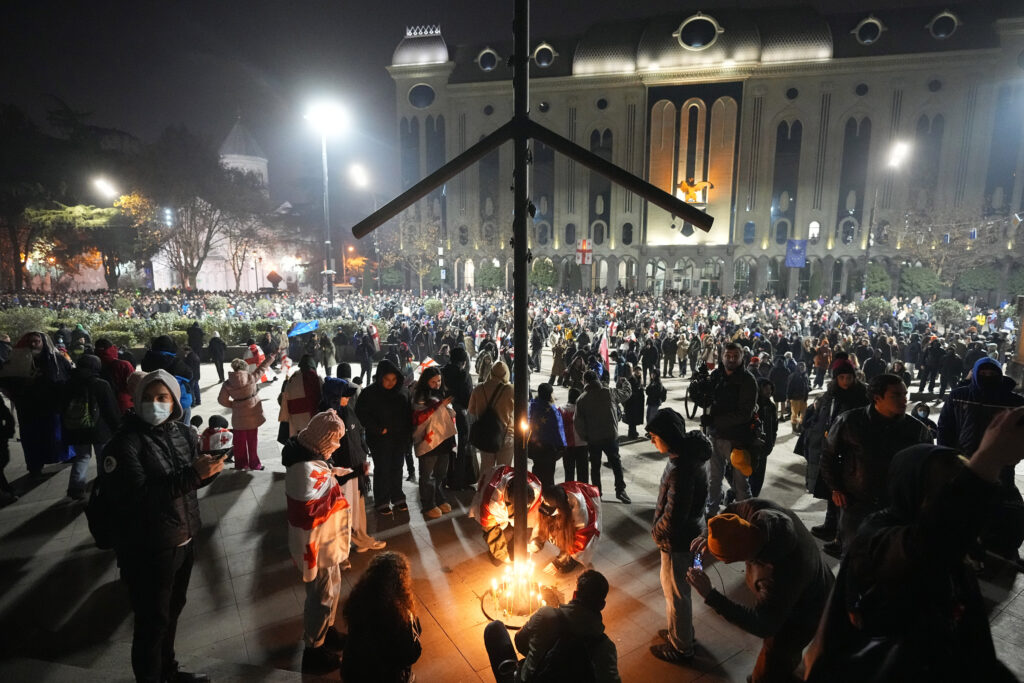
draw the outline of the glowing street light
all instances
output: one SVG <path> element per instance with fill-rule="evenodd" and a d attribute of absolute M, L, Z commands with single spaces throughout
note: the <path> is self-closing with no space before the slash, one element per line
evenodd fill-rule
<path fill-rule="evenodd" d="M 370 183 L 370 176 L 367 170 L 362 164 L 354 163 L 349 167 L 349 176 L 352 183 L 357 187 L 363 189 L 368 188 Z"/>
<path fill-rule="evenodd" d="M 893 144 L 888 161 L 888 167 L 892 169 L 898 168 L 909 155 L 910 151 L 910 145 L 907 143 L 902 141 L 898 141 Z"/>
<path fill-rule="evenodd" d="M 116 199 L 120 193 L 110 181 L 103 177 L 98 177 L 94 179 L 93 184 L 95 188 L 105 199 L 112 200 Z"/>
<path fill-rule="evenodd" d="M 310 106 L 304 117 L 321 136 L 321 148 L 323 183 L 324 217 L 324 267 L 322 272 L 329 305 L 334 304 L 334 271 L 331 267 L 331 255 L 332 249 L 330 219 L 327 150 L 327 138 L 347 130 L 349 123 L 349 117 L 346 111 L 336 103 L 327 101 L 319 101 Z"/>
<path fill-rule="evenodd" d="M 876 183 L 870 214 L 864 249 L 865 257 L 862 290 L 862 298 L 866 298 L 867 273 L 870 262 L 870 251 L 874 238 L 874 223 L 880 183 Z M 887 162 L 887 167 L 891 173 L 899 168 L 908 157 L 911 149 L 908 143 L 901 141 L 895 141 L 889 151 L 889 156 Z"/>

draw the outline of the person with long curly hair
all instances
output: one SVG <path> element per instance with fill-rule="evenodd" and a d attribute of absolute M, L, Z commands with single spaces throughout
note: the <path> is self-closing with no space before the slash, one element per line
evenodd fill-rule
<path fill-rule="evenodd" d="M 410 565 L 405 555 L 388 551 L 374 557 L 366 571 L 353 588 L 343 608 L 343 614 L 348 626 L 348 636 L 340 668 L 345 683 L 409 683 L 415 679 L 410 667 L 419 659 L 422 650 L 420 640 L 421 628 L 413 597 Z"/>

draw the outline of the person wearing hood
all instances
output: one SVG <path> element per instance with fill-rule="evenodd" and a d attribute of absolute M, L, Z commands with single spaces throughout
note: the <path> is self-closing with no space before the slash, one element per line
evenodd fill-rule
<path fill-rule="evenodd" d="M 419 482 L 419 494 L 422 512 L 427 519 L 436 519 L 453 509 L 444 496 L 443 481 L 448 469 L 448 461 L 455 451 L 456 430 L 454 410 L 450 407 L 451 397 L 443 398 L 441 370 L 436 367 L 425 368 L 415 386 L 412 401 L 413 443 L 415 455 L 419 458 L 420 477 Z"/>
<path fill-rule="evenodd" d="M 745 562 L 745 581 L 754 597 L 752 607 L 736 602 L 712 587 L 710 578 L 701 568 L 690 568 L 686 579 L 710 607 L 731 624 L 763 640 L 763 644 L 751 674 L 747 680 L 753 683 L 792 681 L 804 648 L 812 639 L 834 582 L 833 574 L 825 563 L 814 539 L 795 512 L 765 499 L 754 498 L 730 504 L 723 513 L 708 519 L 706 535 L 696 537 L 690 545 L 691 552 L 703 554 L 707 551 L 722 563 Z"/>
<path fill-rule="evenodd" d="M 495 679 L 499 683 L 527 683 L 534 681 L 547 653 L 566 630 L 577 639 L 585 643 L 585 652 L 579 653 L 582 659 L 589 662 L 593 674 L 590 678 L 598 683 L 619 683 L 621 679 L 618 671 L 616 647 L 613 641 L 606 635 L 601 613 L 605 606 L 610 584 L 602 574 L 593 569 L 580 573 L 570 603 L 558 607 L 544 606 L 537 610 L 516 634 L 514 648 L 506 626 L 500 621 L 492 621 L 484 630 L 484 641 Z M 524 659 L 519 660 L 516 650 L 524 655 Z"/>
<path fill-rule="evenodd" d="M 922 401 L 915 405 L 911 414 L 915 418 L 924 424 L 928 428 L 929 432 L 933 439 L 938 438 L 938 428 L 936 422 L 929 418 L 931 410 L 927 402 Z"/>
<path fill-rule="evenodd" d="M 274 356 L 269 356 L 258 366 L 251 366 L 245 360 L 237 358 L 232 361 L 228 380 L 222 385 L 218 395 L 218 404 L 231 409 L 231 425 L 233 434 L 234 469 L 262 471 L 264 468 L 258 455 L 258 428 L 266 422 L 261 401 L 258 394 L 260 386 L 258 379 L 273 360 Z"/>
<path fill-rule="evenodd" d="M 301 357 L 298 366 L 299 371 L 294 373 L 284 382 L 278 399 L 280 406 L 278 421 L 288 424 L 289 436 L 294 436 L 306 426 L 322 400 L 323 381 L 317 372 L 315 360 L 307 354 Z"/>
<path fill-rule="evenodd" d="M 139 375 L 132 388 L 136 413 L 128 417 L 104 449 L 98 483 L 114 503 L 118 520 L 114 546 L 135 617 L 131 659 L 136 680 L 148 682 L 209 680 L 205 675 L 180 672 L 173 653 L 177 621 L 185 604 L 194 556 L 194 539 L 202 528 L 197 491 L 223 469 L 223 460 L 199 453 L 199 442 L 190 427 L 183 423 L 178 380 L 164 369 Z"/>
<path fill-rule="evenodd" d="M 989 516 L 995 511 L 1001 473 L 1014 468 L 1024 455 L 1024 407 L 998 412 L 979 437 L 979 444 L 968 461 L 957 448 L 917 444 L 896 454 L 889 470 L 889 507 L 866 520 L 842 561 L 833 592 L 805 660 L 806 680 L 815 683 L 841 683 L 920 680 L 1008 682 L 1017 680 L 996 657 L 987 608 L 974 572 L 965 560 Z"/>
<path fill-rule="evenodd" d="M 182 410 L 181 421 L 187 425 L 190 420 L 193 397 L 191 388 L 192 384 L 193 374 L 187 363 L 179 356 L 177 346 L 171 337 L 162 335 L 152 339 L 150 347 L 146 352 L 140 365 L 143 372 L 150 372 L 160 369 L 167 371 L 179 382 L 179 400 Z"/>
<path fill-rule="evenodd" d="M 131 392 L 128 388 L 128 379 L 134 371 L 134 367 L 128 362 L 119 358 L 118 353 L 118 347 L 107 338 L 101 338 L 96 341 L 95 351 L 101 362 L 101 369 L 100 376 L 108 382 L 115 395 L 121 414 L 125 414 L 133 407 Z"/>
<path fill-rule="evenodd" d="M 214 331 L 211 336 L 208 346 L 210 361 L 214 366 L 218 376 L 218 383 L 223 383 L 225 379 L 223 366 L 226 349 L 226 345 L 221 337 L 219 331 Z"/>
<path fill-rule="evenodd" d="M 486 475 L 497 465 L 511 466 L 513 453 L 514 403 L 514 390 L 508 379 L 508 366 L 501 360 L 489 367 L 487 380 L 477 385 L 472 391 L 468 407 L 468 415 L 472 418 L 479 418 L 489 407 L 495 412 L 505 428 L 505 436 L 501 448 L 494 453 L 480 452 L 480 478 L 478 486 Z"/>
<path fill-rule="evenodd" d="M 538 386 L 536 397 L 530 402 L 528 411 L 529 429 L 529 457 L 533 462 L 532 472 L 538 477 L 544 487 L 554 486 L 554 477 L 557 464 L 561 461 L 566 445 L 566 438 L 561 412 L 554 403 L 552 385 L 543 383 Z"/>
<path fill-rule="evenodd" d="M 15 345 L 5 366 L 0 384 L 11 398 L 16 409 L 20 437 L 28 472 L 33 477 L 40 475 L 45 464 L 66 462 L 76 455 L 62 440 L 59 405 L 55 399 L 60 395 L 60 387 L 70 376 L 71 364 L 54 346 L 48 335 L 35 331 L 24 334 Z"/>
<path fill-rule="evenodd" d="M 660 551 L 661 561 L 660 580 L 666 603 L 667 629 L 659 632 L 665 642 L 651 647 L 652 655 L 662 660 L 677 663 L 692 659 L 695 653 L 690 584 L 686 581 L 686 572 L 693 563 L 693 554 L 689 551 L 690 541 L 704 532 L 704 510 L 708 487 L 706 463 L 711 458 L 711 442 L 699 431 L 686 432 L 684 417 L 671 408 L 659 409 L 645 428 L 658 452 L 668 458 L 660 481 L 651 534 Z"/>
<path fill-rule="evenodd" d="M 385 359 L 378 364 L 374 383 L 361 392 L 356 408 L 357 416 L 366 430 L 366 438 L 374 464 L 373 491 L 377 513 L 381 516 L 390 516 L 393 510 L 407 513 L 408 507 L 402 487 L 402 474 L 404 461 L 412 443 L 412 408 L 408 395 L 402 385 L 402 373 L 395 364 Z"/>
<path fill-rule="evenodd" d="M 121 415 L 111 387 L 100 375 L 101 367 L 100 359 L 93 355 L 84 355 L 79 358 L 77 366 L 71 373 L 71 379 L 61 387 L 62 436 L 65 444 L 73 447 L 76 456 L 72 459 L 67 495 L 73 500 L 82 501 L 86 498 L 86 483 L 89 461 L 95 449 L 97 460 L 101 457 L 104 447 L 121 424 Z"/>
<path fill-rule="evenodd" d="M 345 426 L 333 410 L 316 413 L 298 434 L 287 442 L 282 450 L 282 464 L 286 467 L 285 483 L 288 525 L 288 546 L 293 560 L 301 575 L 306 595 L 303 618 L 304 634 L 303 672 L 325 674 L 338 668 L 340 660 L 337 654 L 345 645 L 345 638 L 333 626 L 339 604 L 342 584 L 341 565 L 348 560 L 350 545 L 350 517 L 352 501 L 346 499 L 341 482 L 355 478 L 356 473 L 347 468 L 334 467 L 327 461 L 337 450 L 345 433 Z"/>
<path fill-rule="evenodd" d="M 449 460 L 446 485 L 449 489 L 458 490 L 472 487 L 477 479 L 476 465 L 469 442 L 468 408 L 473 390 L 473 380 L 468 368 L 469 359 L 465 348 L 458 346 L 451 349 L 449 361 L 441 369 L 443 384 L 447 396 L 452 398 L 451 406 L 455 412 L 455 423 L 458 437 L 456 455 Z"/>
<path fill-rule="evenodd" d="M 777 414 L 780 419 L 786 419 L 788 394 L 788 386 L 790 377 L 792 373 L 787 366 L 785 358 L 780 357 L 775 359 L 774 364 L 770 371 L 768 378 L 771 382 L 773 386 L 773 394 L 772 398 L 776 404 L 776 410 Z"/>

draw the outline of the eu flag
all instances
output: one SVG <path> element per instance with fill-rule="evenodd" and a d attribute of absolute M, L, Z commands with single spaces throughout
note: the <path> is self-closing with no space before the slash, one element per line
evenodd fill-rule
<path fill-rule="evenodd" d="M 789 239 L 787 245 L 786 259 L 785 263 L 787 267 L 796 268 L 802 268 L 806 266 L 806 252 L 807 240 Z"/>

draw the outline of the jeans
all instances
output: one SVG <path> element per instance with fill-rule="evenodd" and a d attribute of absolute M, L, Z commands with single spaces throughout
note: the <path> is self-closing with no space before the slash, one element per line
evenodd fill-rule
<path fill-rule="evenodd" d="M 334 623 L 341 593 L 341 571 L 338 565 L 328 567 L 318 567 L 317 574 L 312 581 L 305 583 L 306 598 L 304 604 L 303 624 L 304 628 L 304 643 L 307 648 L 314 648 L 322 645 L 329 627 Z"/>
<path fill-rule="evenodd" d="M 75 444 L 73 448 L 76 455 L 71 460 L 71 467 L 67 495 L 73 497 L 85 494 L 89 461 L 94 449 L 98 461 L 102 455 L 106 442 L 93 444 Z"/>
<path fill-rule="evenodd" d="M 625 491 L 625 484 L 619 451 L 618 440 L 613 438 L 609 441 L 595 444 L 588 444 L 587 448 L 590 454 L 592 479 L 591 484 L 597 487 L 600 493 L 602 491 L 601 480 L 601 454 L 604 453 L 613 472 L 616 493 Z"/>
<path fill-rule="evenodd" d="M 359 378 L 363 381 L 361 386 L 366 387 L 372 382 L 372 361 L 361 361 L 360 366 L 360 373 Z"/>
<path fill-rule="evenodd" d="M 131 659 L 133 671 L 138 682 L 162 682 L 168 674 L 177 671 L 174 649 L 177 621 L 186 602 L 187 590 L 194 559 L 194 543 L 190 542 L 183 546 L 153 551 L 118 551 L 118 558 L 122 579 L 128 587 L 129 598 L 135 617 Z"/>
<path fill-rule="evenodd" d="M 692 619 L 691 587 L 686 578 L 686 574 L 693 561 L 693 554 L 686 550 L 678 552 L 668 552 L 661 550 L 661 559 L 660 581 L 665 598 L 668 630 L 668 641 L 677 650 L 688 654 L 694 651 L 694 633 Z"/>
<path fill-rule="evenodd" d="M 513 445 L 512 436 L 508 434 L 500 450 L 495 453 L 491 453 L 480 451 L 480 482 L 495 466 L 502 465 L 511 466 L 513 459 Z"/>
<path fill-rule="evenodd" d="M 260 469 L 262 465 L 257 453 L 257 445 L 258 429 L 252 429 L 243 430 L 237 429 L 233 429 L 233 447 L 235 462 L 235 469 Z"/>
<path fill-rule="evenodd" d="M 486 625 L 484 632 L 484 641 L 485 647 L 496 683 L 514 683 L 518 657 L 507 629 L 502 621 L 494 621 Z"/>
<path fill-rule="evenodd" d="M 201 394 L 199 384 L 199 378 L 191 379 L 191 389 L 193 397 L 193 405 L 197 406 L 201 405 Z"/>
<path fill-rule="evenodd" d="M 443 481 L 448 468 L 450 453 L 438 448 L 419 458 L 419 494 L 422 511 L 426 512 L 446 502 L 443 490 Z"/>
<path fill-rule="evenodd" d="M 371 454 L 374 464 L 373 489 L 375 505 L 379 508 L 386 507 L 391 504 L 405 503 L 405 495 L 402 490 L 404 457 L 402 450 L 378 446 L 375 450 L 371 445 Z"/>
<path fill-rule="evenodd" d="M 706 516 L 710 518 L 718 513 L 723 501 L 723 480 L 733 447 L 731 441 L 716 437 L 712 438 L 713 448 L 709 469 L 709 481 L 708 498 L 706 504 Z M 730 484 L 737 501 L 748 499 L 751 497 L 750 485 L 746 477 L 736 468 L 731 468 L 732 474 Z"/>
<path fill-rule="evenodd" d="M 586 445 L 569 447 L 564 453 L 563 458 L 564 481 L 579 481 L 587 484 L 589 455 Z"/>

